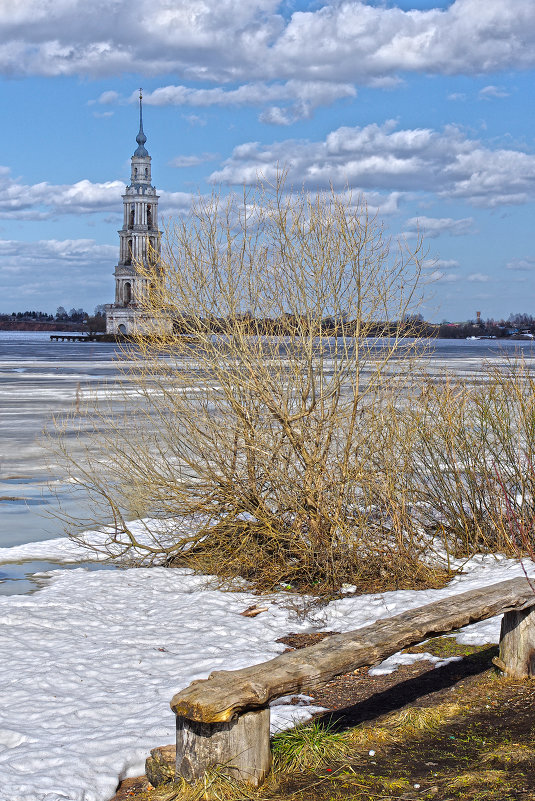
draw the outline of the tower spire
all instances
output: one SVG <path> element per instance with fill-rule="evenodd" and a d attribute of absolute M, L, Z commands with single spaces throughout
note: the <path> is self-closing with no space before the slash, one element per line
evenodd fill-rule
<path fill-rule="evenodd" d="M 138 147 L 135 152 L 133 156 L 149 156 L 148 152 L 144 146 L 147 140 L 143 130 L 142 109 L 142 90 L 140 87 L 139 92 L 139 108 L 140 120 L 139 131 L 136 137 L 136 142 L 138 143 Z"/>

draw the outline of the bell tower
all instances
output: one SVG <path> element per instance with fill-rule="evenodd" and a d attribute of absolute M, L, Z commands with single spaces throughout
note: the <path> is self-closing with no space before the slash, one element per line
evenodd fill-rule
<path fill-rule="evenodd" d="M 154 331 L 155 320 L 149 318 L 141 302 L 150 292 L 152 281 L 146 275 L 152 272 L 155 281 L 159 280 L 160 273 L 161 233 L 158 227 L 158 196 L 155 188 L 151 183 L 151 158 L 145 146 L 147 139 L 143 131 L 142 92 L 140 88 L 139 99 L 139 131 L 136 137 L 137 147 L 131 159 L 131 171 L 130 182 L 123 196 L 123 225 L 119 232 L 120 246 L 118 263 L 114 271 L 115 283 L 115 302 L 106 306 L 106 332 L 114 334 L 128 334 Z"/>

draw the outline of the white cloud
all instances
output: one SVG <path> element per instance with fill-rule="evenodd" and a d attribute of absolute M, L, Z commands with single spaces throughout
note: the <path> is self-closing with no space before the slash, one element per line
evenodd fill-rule
<path fill-rule="evenodd" d="M 515 258 L 508 262 L 505 268 L 509 270 L 520 271 L 530 271 L 535 269 L 535 259 L 531 258 Z"/>
<path fill-rule="evenodd" d="M 243 84 L 234 89 L 227 89 L 220 87 L 205 89 L 197 89 L 180 85 L 164 86 L 144 95 L 144 102 L 150 105 L 164 106 L 171 105 L 202 107 L 220 106 L 231 107 L 262 105 L 281 100 L 298 101 L 310 107 L 332 103 L 339 98 L 356 96 L 356 90 L 353 85 L 345 83 L 335 83 L 327 81 L 311 81 L 289 80 L 283 83 L 271 83 L 259 82 Z M 137 102 L 137 92 L 131 96 L 130 101 Z"/>
<path fill-rule="evenodd" d="M 264 123 L 282 126 L 290 126 L 296 119 L 292 113 L 288 111 L 288 109 L 277 106 L 272 106 L 263 111 L 259 116 L 259 120 Z"/>
<path fill-rule="evenodd" d="M 54 185 L 44 181 L 30 186 L 12 178 L 8 167 L 0 167 L 0 219 L 41 220 L 64 214 L 89 214 L 107 212 L 121 213 L 122 207 L 121 199 L 126 184 L 120 181 L 112 181 L 101 183 L 93 183 L 86 179 L 81 180 L 71 185 Z M 190 207 L 191 195 L 179 192 L 169 192 L 161 191 L 161 211 L 183 211 Z"/>
<path fill-rule="evenodd" d="M 106 104 L 106 105 L 115 103 L 121 98 L 118 92 L 110 90 L 111 91 L 106 91 L 102 93 L 99 97 L 97 102 L 101 104 Z"/>
<path fill-rule="evenodd" d="M 460 128 L 450 125 L 439 131 L 428 129 L 397 130 L 396 121 L 388 121 L 382 125 L 374 124 L 363 127 L 342 127 L 329 133 L 323 141 L 287 140 L 265 145 L 254 142 L 244 143 L 235 148 L 230 158 L 209 178 L 213 183 L 232 184 L 253 184 L 259 176 L 272 180 L 281 167 L 288 169 L 288 181 L 315 188 L 333 186 L 341 190 L 348 185 L 364 190 L 408 192 L 421 191 L 438 193 L 442 197 L 460 199 L 478 206 L 492 207 L 504 204 L 525 203 L 535 192 L 535 156 L 518 150 L 494 149 L 478 140 L 469 139 Z"/>
<path fill-rule="evenodd" d="M 0 274 L 11 273 L 21 274 L 33 270 L 37 267 L 42 267 L 49 263 L 56 264 L 61 262 L 73 265 L 88 266 L 98 263 L 106 262 L 109 270 L 118 255 L 118 246 L 98 244 L 93 239 L 44 240 L 29 242 L 0 239 Z"/>
<path fill-rule="evenodd" d="M 422 265 L 424 269 L 432 269 L 438 271 L 443 272 L 450 269 L 455 269 L 459 267 L 459 261 L 452 259 L 440 259 L 429 259 L 425 261 Z"/>
<path fill-rule="evenodd" d="M 196 166 L 216 158 L 216 154 L 212 153 L 204 153 L 197 155 L 181 155 L 171 160 L 170 165 L 177 168 L 186 168 Z"/>
<path fill-rule="evenodd" d="M 292 79 L 282 83 L 253 82 L 240 85 L 232 89 L 220 87 L 198 89 L 182 85 L 170 85 L 161 87 L 144 94 L 144 102 L 149 105 L 162 106 L 186 106 L 200 108 L 221 107 L 269 106 L 258 118 L 263 122 L 279 125 L 288 125 L 297 120 L 311 117 L 315 108 L 332 104 L 339 99 L 356 97 L 357 91 L 353 84 L 324 81 L 301 81 Z M 127 100 L 114 91 L 102 93 L 96 102 L 106 104 L 128 102 L 138 102 L 138 92 L 133 92 Z M 269 105 L 276 102 L 286 103 L 284 107 Z"/>
<path fill-rule="evenodd" d="M 101 183 L 93 183 L 85 179 L 70 185 L 54 185 L 44 181 L 30 186 L 12 178 L 8 167 L 0 168 L 0 218 L 31 220 L 45 219 L 58 214 L 80 214 L 114 210 L 120 210 L 121 196 L 124 190 L 124 183 L 117 181 Z"/>
<path fill-rule="evenodd" d="M 463 102 L 467 100 L 467 95 L 464 93 L 452 93 L 447 96 L 449 101 L 459 101 Z"/>
<path fill-rule="evenodd" d="M 421 233 L 427 238 L 435 238 L 445 233 L 455 236 L 467 235 L 473 231 L 473 225 L 474 221 L 472 217 L 459 219 L 447 218 L 433 218 L 422 216 L 412 218 L 407 221 L 405 225 L 407 233 L 414 234 L 417 232 Z"/>
<path fill-rule="evenodd" d="M 160 197 L 160 212 L 163 217 L 168 214 L 175 213 L 185 214 L 190 210 L 192 202 L 192 194 L 181 192 L 171 192 L 164 190 L 159 190 L 158 193 Z"/>
<path fill-rule="evenodd" d="M 206 119 L 198 115 L 192 114 L 184 115 L 184 119 L 188 122 L 189 125 L 193 127 L 197 126 L 198 127 L 204 127 L 207 123 Z"/>
<path fill-rule="evenodd" d="M 62 302 L 67 307 L 84 307 L 90 312 L 96 304 L 112 300 L 113 285 L 112 272 L 118 256 L 118 246 L 100 244 L 91 239 L 44 240 L 29 242 L 0 239 L 0 294 L 2 311 L 11 311 L 22 307 L 52 311 Z M 109 297 L 102 290 L 108 284 Z"/>
<path fill-rule="evenodd" d="M 486 274 L 479 272 L 469 274 L 467 279 L 469 282 L 484 283 L 488 282 L 490 280 L 490 276 Z"/>
<path fill-rule="evenodd" d="M 434 270 L 430 275 L 426 277 L 426 283 L 454 283 L 459 281 L 460 277 L 458 274 L 450 273 L 445 273 L 440 270 Z"/>
<path fill-rule="evenodd" d="M 190 79 L 218 81 L 281 80 L 317 80 L 319 73 L 326 81 L 375 84 L 395 81 L 400 73 L 480 74 L 515 68 L 527 68 L 535 65 L 535 7 L 532 0 L 515 0 L 514 4 L 496 0 L 455 0 L 448 7 L 406 11 L 383 3 L 372 5 L 364 0 L 343 0 L 284 16 L 288 6 L 280 0 L 174 0 L 95 0 L 91 4 L 80 0 L 20 0 L 0 7 L 0 71 L 9 75 L 110 75 L 129 72 L 151 75 L 176 73 Z"/>
<path fill-rule="evenodd" d="M 479 98 L 481 99 L 488 100 L 496 98 L 504 98 L 509 96 L 509 93 L 504 89 L 494 85 L 489 85 L 482 88 L 479 92 Z"/>

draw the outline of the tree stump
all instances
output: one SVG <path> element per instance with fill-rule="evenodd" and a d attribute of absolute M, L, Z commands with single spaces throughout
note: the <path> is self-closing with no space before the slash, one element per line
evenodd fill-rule
<path fill-rule="evenodd" d="M 262 783 L 271 765 L 270 739 L 269 741 L 270 714 L 269 707 L 257 710 L 249 711 L 228 722 L 220 723 L 205 723 L 178 716 L 176 720 L 176 777 L 182 776 L 188 783 L 201 778 L 209 767 L 221 766 L 233 777 L 257 787 Z"/>
<path fill-rule="evenodd" d="M 535 676 L 535 605 L 523 610 L 506 612 L 503 617 L 501 625 L 499 658 L 504 665 L 506 675 L 518 678 Z"/>

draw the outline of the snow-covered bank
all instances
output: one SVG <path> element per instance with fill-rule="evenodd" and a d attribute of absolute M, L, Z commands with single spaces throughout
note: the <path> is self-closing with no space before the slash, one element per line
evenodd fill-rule
<path fill-rule="evenodd" d="M 284 650 L 275 640 L 290 631 L 311 631 L 311 624 L 297 620 L 285 606 L 282 594 L 261 600 L 270 609 L 256 618 L 245 618 L 239 613 L 261 599 L 247 592 L 222 592 L 188 570 L 153 568 L 90 572 L 84 569 L 53 571 L 46 585 L 34 595 L 0 598 L 1 629 L 0 634 L 0 801 L 105 801 L 112 796 L 119 779 L 142 772 L 150 748 L 174 741 L 174 718 L 168 706 L 173 693 L 216 668 L 234 669 L 261 662 Z M 520 575 L 521 567 L 508 560 L 477 557 L 445 590 L 387 592 L 375 595 L 344 598 L 329 604 L 316 628 L 345 631 L 455 593 Z M 465 628 L 460 638 L 465 642 L 496 642 L 499 634 L 499 618 Z M 274 727 L 284 727 L 291 715 L 309 716 L 311 707 L 276 706 L 273 710 Z M 40 543 L 24 546 L 27 558 L 40 558 Z M 0 561 L 10 559 L 10 549 L 0 549 Z M 41 544 L 50 559 L 51 540 Z"/>

